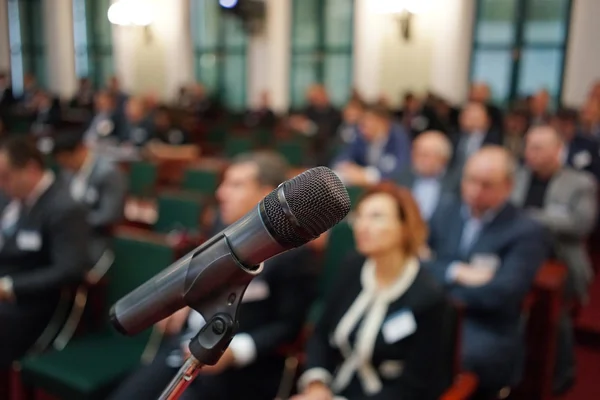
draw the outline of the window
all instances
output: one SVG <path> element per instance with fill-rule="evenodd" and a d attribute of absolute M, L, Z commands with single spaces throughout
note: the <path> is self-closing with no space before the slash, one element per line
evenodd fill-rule
<path fill-rule="evenodd" d="M 23 88 L 23 79 L 24 75 L 30 73 L 36 78 L 37 82 L 40 87 L 46 87 L 47 79 L 47 66 L 45 48 L 43 14 L 42 5 L 40 0 L 8 0 L 8 9 L 9 37 L 11 52 L 11 68 L 13 89 L 16 95 L 21 95 Z"/>
<path fill-rule="evenodd" d="M 350 97 L 352 81 L 353 47 L 353 24 L 354 0 L 293 0 L 292 30 L 291 81 L 291 105 L 295 108 L 304 105 L 306 89 L 312 84 L 317 83 L 325 85 L 331 98 L 332 103 L 339 106 L 344 104 Z"/>
<path fill-rule="evenodd" d="M 240 19 L 222 10 L 217 1 L 211 0 L 191 0 L 191 21 L 194 50 L 194 68 L 197 81 L 202 83 L 211 94 L 216 97 L 227 108 L 234 111 L 241 111 L 246 109 L 247 101 L 247 59 L 246 55 L 247 45 L 247 35 Z"/>
<path fill-rule="evenodd" d="M 90 79 L 95 88 L 99 88 L 105 85 L 109 78 L 114 72 L 111 25 L 107 17 L 107 12 L 112 0 L 73 0 L 73 23 L 76 75 L 81 78 L 86 77 Z"/>
<path fill-rule="evenodd" d="M 487 82 L 491 87 L 494 100 L 504 105 L 542 89 L 547 89 L 554 101 L 555 106 L 559 103 L 562 90 L 563 74 L 571 7 L 571 0 L 478 0 L 471 65 L 471 80 Z"/>

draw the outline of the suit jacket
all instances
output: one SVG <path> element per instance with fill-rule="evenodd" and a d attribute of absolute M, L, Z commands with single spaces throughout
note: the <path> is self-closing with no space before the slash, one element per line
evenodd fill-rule
<path fill-rule="evenodd" d="M 94 263 L 98 260 L 104 251 L 108 248 L 112 234 L 111 228 L 122 220 L 124 211 L 125 199 L 127 191 L 127 181 L 124 175 L 114 163 L 102 156 L 90 154 L 94 159 L 84 187 L 77 200 L 84 205 L 87 211 L 87 221 L 92 230 L 90 245 L 90 255 Z M 68 185 L 72 185 L 76 175 L 70 173 L 63 173 Z"/>
<path fill-rule="evenodd" d="M 22 211 L 13 234 L 4 236 L 4 243 L 0 251 L 0 276 L 10 276 L 13 280 L 13 287 L 17 303 L 43 303 L 59 295 L 61 289 L 66 285 L 79 282 L 89 264 L 89 259 L 87 250 L 89 242 L 89 230 L 86 223 L 84 210 L 70 196 L 67 188 L 62 181 L 56 180 L 41 196 L 28 212 Z"/>
<path fill-rule="evenodd" d="M 440 179 L 440 194 L 436 202 L 437 206 L 435 207 L 436 211 L 441 202 L 448 197 L 456 197 L 460 196 L 460 188 L 461 176 L 460 171 L 451 168 L 446 171 Z M 417 176 L 413 170 L 407 168 L 394 178 L 394 181 L 400 185 L 413 189 Z M 435 210 L 432 215 L 436 212 Z"/>
<path fill-rule="evenodd" d="M 567 167 L 559 171 L 551 180 L 545 193 L 544 206 L 541 210 L 529 210 L 530 215 L 541 223 L 552 233 L 555 252 L 558 258 L 566 263 L 570 273 L 569 292 L 583 298 L 587 295 L 588 287 L 593 275 L 591 263 L 588 257 L 585 245 L 585 239 L 592 231 L 597 220 L 597 185 L 592 176 L 586 172 L 578 171 Z M 513 203 L 518 206 L 522 206 L 526 200 L 532 173 L 528 168 L 522 168 L 517 172 L 512 198 Z"/>
<path fill-rule="evenodd" d="M 445 286 L 450 296 L 464 304 L 466 310 L 462 346 L 464 367 L 474 371 L 480 378 L 483 387 L 501 387 L 512 383 L 514 367 L 522 353 L 521 344 L 521 305 L 530 290 L 537 271 L 546 259 L 548 252 L 548 241 L 541 226 L 510 204 L 503 206 L 491 220 L 483 227 L 466 255 L 459 250 L 465 219 L 465 207 L 462 202 L 454 199 L 444 202 L 431 222 L 429 244 L 434 257 L 425 264 L 439 283 Z M 484 255 L 497 265 L 495 275 L 490 282 L 482 286 L 470 287 L 457 284 L 447 279 L 448 269 L 454 261 L 470 263 L 475 255 Z"/>
<path fill-rule="evenodd" d="M 389 136 L 384 146 L 379 162 L 374 166 L 379 172 L 382 179 L 391 179 L 402 171 L 410 162 L 410 151 L 411 145 L 408 135 L 402 126 L 395 123 L 391 125 Z M 364 139 L 362 135 L 358 134 L 354 138 L 344 149 L 334 162 L 336 164 L 348 161 L 359 165 L 365 167 L 369 166 L 367 160 L 369 143 Z"/>
<path fill-rule="evenodd" d="M 466 148 L 464 148 L 466 142 L 467 136 L 459 132 L 455 132 L 449 136 L 453 145 L 453 158 L 451 164 L 453 167 L 462 169 L 468 157 L 465 153 Z M 481 143 L 480 147 L 487 145 L 503 145 L 502 136 L 499 130 L 492 126 L 486 133 Z"/>
<path fill-rule="evenodd" d="M 577 134 L 568 145 L 567 164 L 575 169 L 586 171 L 594 175 L 597 181 L 600 182 L 600 147 L 599 143 L 589 138 Z"/>
<path fill-rule="evenodd" d="M 438 399 L 440 394 L 452 382 L 452 374 L 445 370 L 441 334 L 444 330 L 444 312 L 446 305 L 446 299 L 441 289 L 426 271 L 419 268 L 417 275 L 405 291 L 389 303 L 382 325 L 376 328 L 377 334 L 373 347 L 370 363 L 382 384 L 381 390 L 368 398 L 373 399 L 433 400 Z M 304 376 L 318 377 L 317 373 L 334 378 L 340 371 L 340 365 L 350 357 L 354 357 L 357 332 L 363 326 L 355 327 L 348 337 L 351 353 L 341 348 L 333 337 L 342 320 L 363 290 L 363 270 L 365 263 L 364 257 L 352 255 L 348 260 L 326 300 L 324 311 L 307 346 L 307 370 Z M 349 399 L 363 399 L 367 397 L 356 372 L 350 383 L 339 395 Z M 403 327 L 396 325 L 393 329 L 394 318 L 402 315 L 403 311 L 410 313 L 416 324 L 415 329 L 402 333 Z M 365 316 L 371 313 L 371 309 L 367 309 Z"/>

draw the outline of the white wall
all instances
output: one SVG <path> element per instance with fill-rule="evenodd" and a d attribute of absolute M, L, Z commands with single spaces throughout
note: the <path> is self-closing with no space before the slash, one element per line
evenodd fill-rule
<path fill-rule="evenodd" d="M 600 25 L 597 20 L 600 15 L 600 0 L 579 0 L 573 2 L 573 7 L 570 30 L 566 68 L 562 99 L 568 106 L 578 106 L 582 104 L 586 97 L 591 84 L 595 81 L 600 79 L 600 45 L 597 41 L 600 37 Z"/>
<path fill-rule="evenodd" d="M 48 65 L 48 88 L 50 91 L 64 99 L 72 97 L 77 87 L 77 81 L 75 71 L 75 62 L 73 40 L 72 0 L 43 0 L 42 5 L 42 9 L 44 17 L 45 48 Z"/>
<path fill-rule="evenodd" d="M 167 100 L 175 98 L 178 88 L 182 85 L 193 81 L 193 70 L 191 38 L 189 32 L 189 14 L 187 0 L 150 0 L 155 11 L 155 20 L 149 28 L 113 26 L 113 46 L 116 73 L 124 90 L 130 93 L 137 94 L 152 92 Z"/>
<path fill-rule="evenodd" d="M 10 48 L 8 32 L 7 4 L 7 0 L 0 0 L 0 71 L 5 71 L 10 69 Z"/>

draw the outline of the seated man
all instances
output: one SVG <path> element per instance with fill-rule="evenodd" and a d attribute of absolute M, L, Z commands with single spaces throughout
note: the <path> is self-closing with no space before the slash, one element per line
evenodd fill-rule
<path fill-rule="evenodd" d="M 399 184 L 410 188 L 420 209 L 421 214 L 426 221 L 430 220 L 437 208 L 441 200 L 448 196 L 458 196 L 460 181 L 460 174 L 455 170 L 449 168 L 449 163 L 452 157 L 452 145 L 446 135 L 438 131 L 426 131 L 417 136 L 413 142 L 411 157 L 412 161 L 411 168 L 406 169 L 394 179 Z"/>
<path fill-rule="evenodd" d="M 113 162 L 89 150 L 81 140 L 81 135 L 74 133 L 66 133 L 57 137 L 53 149 L 53 154 L 56 161 L 63 169 L 65 178 L 69 186 L 71 195 L 76 201 L 85 205 L 88 212 L 87 221 L 92 230 L 90 248 L 91 266 L 98 266 L 100 272 L 112 264 L 112 254 L 108 251 L 113 227 L 122 220 L 127 189 L 127 184 L 125 176 Z M 98 264 L 103 255 L 105 262 Z"/>
<path fill-rule="evenodd" d="M 1 210 L 0 257 L 0 369 L 9 367 L 12 362 L 22 357 L 35 342 L 50 320 L 57 305 L 63 288 L 79 281 L 88 265 L 88 231 L 84 211 L 69 195 L 68 188 L 55 178 L 53 173 L 44 169 L 43 158 L 33 143 L 24 138 L 9 138 L 0 148 L 0 187 L 10 200 Z"/>
<path fill-rule="evenodd" d="M 183 399 L 242 399 L 246 398 L 272 400 L 276 395 L 284 366 L 285 356 L 280 353 L 281 346 L 293 342 L 300 333 L 316 290 L 316 272 L 313 267 L 315 263 L 308 248 L 302 247 L 275 257 L 265 262 L 263 273 L 255 278 L 246 290 L 239 312 L 239 328 L 229 347 L 215 366 L 204 367 L 195 381 L 187 390 Z M 260 200 L 286 179 L 287 165 L 277 154 L 257 153 L 239 156 L 225 172 L 224 179 L 217 192 L 221 222 L 225 224 L 232 224 L 255 207 Z M 187 349 L 189 339 L 198 332 L 203 324 L 203 317 L 194 311 L 182 310 L 158 325 L 168 335 L 153 362 L 134 373 L 113 395 L 112 399 L 156 399 L 168 384 L 183 362 L 182 351 Z M 188 330 L 181 329 L 187 318 Z"/>
<path fill-rule="evenodd" d="M 410 163 L 410 140 L 405 130 L 401 125 L 392 122 L 390 115 L 387 109 L 381 106 L 375 105 L 366 108 L 360 123 L 359 134 L 350 142 L 336 159 L 333 164 L 335 170 L 343 181 L 348 185 L 362 186 L 377 183 L 381 180 L 388 179 L 401 172 Z"/>
<path fill-rule="evenodd" d="M 522 361 L 521 305 L 531 288 L 535 275 L 547 256 L 547 243 L 543 228 L 508 202 L 513 184 L 515 165 L 507 150 L 496 146 L 482 148 L 467 161 L 462 178 L 462 202 L 455 200 L 445 202 L 431 222 L 430 246 L 433 255 L 429 268 L 439 282 L 445 286 L 450 296 L 464 305 L 466 313 L 462 338 L 462 361 L 464 370 L 475 372 L 479 378 L 479 385 L 483 394 L 493 394 L 505 386 L 517 384 L 518 367 Z"/>

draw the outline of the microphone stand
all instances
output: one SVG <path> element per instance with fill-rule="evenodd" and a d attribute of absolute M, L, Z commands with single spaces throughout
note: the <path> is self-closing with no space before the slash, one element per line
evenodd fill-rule
<path fill-rule="evenodd" d="M 160 396 L 159 400 L 177 400 L 184 392 L 197 376 L 204 365 L 213 365 L 217 363 L 228 346 L 233 336 L 237 322 L 236 315 L 232 316 L 226 313 L 219 313 L 214 316 L 200 331 L 190 342 L 189 349 L 191 354 L 167 387 Z"/>

